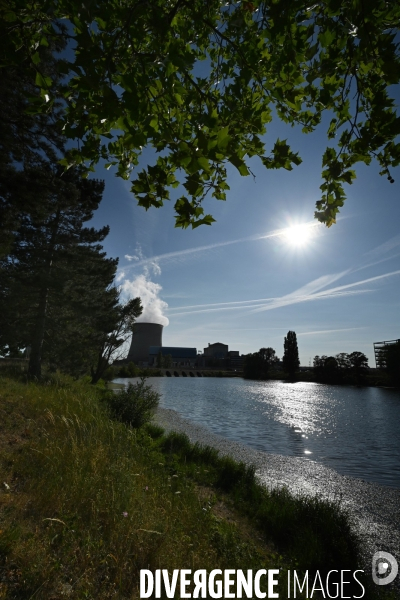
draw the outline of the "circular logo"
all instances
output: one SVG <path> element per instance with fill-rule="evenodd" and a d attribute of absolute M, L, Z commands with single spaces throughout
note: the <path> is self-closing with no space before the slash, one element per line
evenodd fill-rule
<path fill-rule="evenodd" d="M 389 584 L 394 581 L 398 573 L 398 564 L 394 556 L 387 552 L 379 551 L 374 554 L 372 561 L 372 577 L 375 584 L 380 585 L 385 585 Z"/>

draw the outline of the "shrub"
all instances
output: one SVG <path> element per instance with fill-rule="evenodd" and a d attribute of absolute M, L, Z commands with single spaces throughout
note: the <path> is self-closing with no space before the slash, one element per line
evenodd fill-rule
<path fill-rule="evenodd" d="M 152 423 L 148 423 L 146 426 L 146 431 L 151 438 L 155 440 L 161 438 L 164 434 L 165 433 L 164 428 L 161 427 Z"/>
<path fill-rule="evenodd" d="M 160 396 L 150 385 L 146 385 L 146 380 L 143 376 L 139 382 L 128 384 L 127 388 L 108 397 L 109 404 L 111 409 L 112 416 L 118 420 L 127 424 L 134 428 L 138 428 L 149 422 L 154 411 L 159 404 Z"/>
<path fill-rule="evenodd" d="M 218 478 L 217 479 L 216 485 L 226 491 L 233 489 L 237 485 L 243 484 L 247 486 L 250 486 L 255 483 L 255 467 L 251 465 L 249 466 L 242 462 L 236 462 L 230 456 L 225 456 L 220 459 Z"/>
<path fill-rule="evenodd" d="M 105 371 L 102 377 L 103 380 L 106 381 L 111 381 L 115 378 L 117 377 L 117 372 L 115 368 L 111 365 L 105 370 Z"/>
<path fill-rule="evenodd" d="M 172 431 L 165 438 L 161 443 L 161 447 L 164 451 L 175 454 L 186 455 L 191 452 L 191 445 L 189 437 L 185 434 Z"/>
<path fill-rule="evenodd" d="M 139 370 L 136 366 L 131 360 L 128 364 L 127 368 L 128 376 L 130 377 L 134 377 L 138 376 L 139 372 Z"/>

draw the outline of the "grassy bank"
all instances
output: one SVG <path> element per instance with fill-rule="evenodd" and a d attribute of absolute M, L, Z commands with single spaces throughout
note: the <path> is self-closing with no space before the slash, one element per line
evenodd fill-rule
<path fill-rule="evenodd" d="M 55 600 L 59 598 L 127 599 L 139 597 L 139 575 L 140 569 L 236 569 L 319 570 L 322 575 L 331 569 L 359 569 L 356 540 L 351 532 L 349 522 L 338 506 L 317 500 L 295 499 L 285 492 L 269 493 L 256 484 L 252 469 L 217 455 L 215 450 L 191 445 L 185 436 L 174 434 L 165 437 L 159 427 L 149 426 L 136 431 L 109 418 L 105 391 L 88 385 L 65 381 L 47 385 L 25 384 L 2 377 L 0 384 L 0 599 Z M 279 598 L 287 598 L 285 577 L 280 580 Z"/>

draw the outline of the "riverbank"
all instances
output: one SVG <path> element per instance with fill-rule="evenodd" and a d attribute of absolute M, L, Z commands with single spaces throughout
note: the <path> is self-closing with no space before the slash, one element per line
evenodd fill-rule
<path fill-rule="evenodd" d="M 293 570 L 326 573 L 330 569 L 357 569 L 357 547 L 347 519 L 334 503 L 311 499 L 295 499 L 287 493 L 269 492 L 255 483 L 252 468 L 229 459 L 219 458 L 214 450 L 191 445 L 184 435 L 164 435 L 159 426 L 134 430 L 109 418 L 106 392 L 93 386 L 64 379 L 52 385 L 23 384 L 9 379 L 0 379 L 0 599 L 5 600 L 58 600 L 64 596 L 72 599 L 125 600 L 139 598 L 139 574 L 141 569 L 185 569 L 210 571 L 214 569 L 281 569 L 282 573 Z M 376 595 L 372 587 L 367 598 L 396 598 L 393 594 Z M 280 598 L 286 598 L 285 583 L 283 579 L 278 586 Z M 176 424 L 180 417 L 170 411 L 165 417 Z"/>
<path fill-rule="evenodd" d="M 278 489 L 285 487 L 294 495 L 304 495 L 316 496 L 329 501 L 339 501 L 344 510 L 348 511 L 361 544 L 362 556 L 362 569 L 369 572 L 373 554 L 378 551 L 387 551 L 400 559 L 400 491 L 386 486 L 382 486 L 359 479 L 341 475 L 332 469 L 305 458 L 289 457 L 261 452 L 214 434 L 208 430 L 183 418 L 175 410 L 158 408 L 154 421 L 168 431 L 175 431 L 187 434 L 192 443 L 207 444 L 218 450 L 222 454 L 256 467 L 256 474 L 260 482 L 269 489 Z"/>

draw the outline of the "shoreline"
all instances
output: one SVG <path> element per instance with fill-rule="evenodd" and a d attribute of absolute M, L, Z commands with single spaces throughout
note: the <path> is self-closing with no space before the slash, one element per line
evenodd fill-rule
<path fill-rule="evenodd" d="M 158 408 L 154 416 L 154 422 L 168 431 L 174 431 L 187 434 L 191 442 L 214 447 L 223 455 L 229 455 L 237 461 L 255 465 L 257 477 L 262 484 L 271 489 L 286 486 L 293 495 L 316 495 L 327 500 L 340 502 L 342 508 L 350 514 L 354 527 L 361 542 L 363 568 L 366 572 L 370 571 L 372 556 L 376 551 L 388 551 L 400 560 L 400 490 L 380 485 L 340 474 L 334 470 L 306 458 L 290 457 L 262 452 L 214 434 L 204 427 L 191 422 L 172 409 Z"/>

